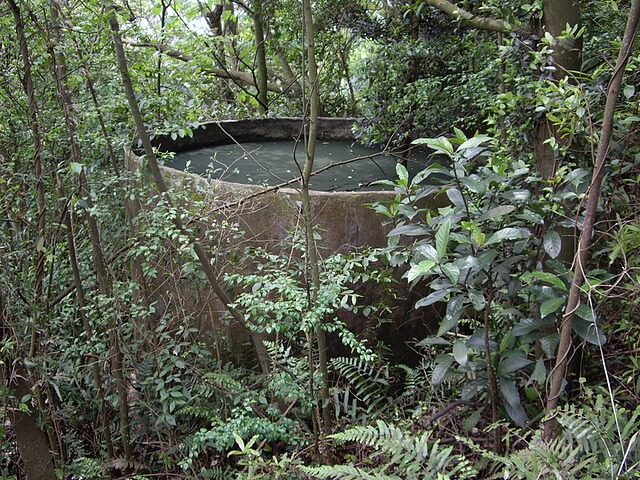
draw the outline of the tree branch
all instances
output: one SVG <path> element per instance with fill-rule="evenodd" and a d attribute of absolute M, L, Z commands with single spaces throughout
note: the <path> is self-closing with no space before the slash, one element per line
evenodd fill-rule
<path fill-rule="evenodd" d="M 484 30 L 507 33 L 518 30 L 504 20 L 477 16 L 469 12 L 446 0 L 426 0 L 425 3 L 449 15 L 471 27 Z"/>
<path fill-rule="evenodd" d="M 207 68 L 201 67 L 201 71 L 207 74 L 220 78 L 230 79 L 237 82 L 241 82 L 257 88 L 255 79 L 252 73 L 233 70 L 228 70 L 221 68 Z M 195 60 L 191 56 L 166 44 L 143 42 L 136 42 L 123 39 L 123 43 L 135 47 L 153 48 L 170 57 L 187 63 Z M 267 83 L 267 90 L 276 93 L 282 93 L 286 91 L 294 92 L 295 88 L 274 83 Z"/>

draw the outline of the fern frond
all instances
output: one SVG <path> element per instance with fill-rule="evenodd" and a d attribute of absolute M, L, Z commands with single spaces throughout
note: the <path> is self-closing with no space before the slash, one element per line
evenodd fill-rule
<path fill-rule="evenodd" d="M 378 414 L 392 402 L 388 395 L 390 388 L 388 367 L 370 363 L 361 358 L 338 357 L 331 360 L 331 366 L 346 382 L 346 386 L 342 389 L 336 388 L 333 393 L 337 408 L 342 408 L 343 412 L 355 418 L 360 407 L 369 416 Z"/>
<path fill-rule="evenodd" d="M 313 477 L 324 479 L 357 480 L 402 480 L 402 478 L 395 475 L 387 475 L 381 472 L 374 471 L 372 472 L 368 472 L 363 469 L 349 465 L 342 465 L 328 466 L 325 465 L 321 466 L 315 466 L 311 467 L 307 466 L 303 466 L 299 467 L 304 473 Z"/>

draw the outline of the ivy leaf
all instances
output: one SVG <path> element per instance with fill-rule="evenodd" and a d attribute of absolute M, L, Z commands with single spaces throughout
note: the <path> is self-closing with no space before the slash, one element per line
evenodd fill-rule
<path fill-rule="evenodd" d="M 545 301 L 540 306 L 540 312 L 541 318 L 543 318 L 550 314 L 554 313 L 561 307 L 565 305 L 565 299 L 562 297 L 556 297 Z"/>
<path fill-rule="evenodd" d="M 553 259 L 557 258 L 561 251 L 562 247 L 562 243 L 561 236 L 554 230 L 549 230 L 544 234 L 543 239 L 543 247 L 546 253 Z"/>
<path fill-rule="evenodd" d="M 450 234 L 451 222 L 448 218 L 439 228 L 435 235 L 436 243 L 436 249 L 440 259 L 445 255 L 447 246 L 449 239 Z"/>
<path fill-rule="evenodd" d="M 464 341 L 458 339 L 453 346 L 453 355 L 457 363 L 463 366 L 467 364 L 468 358 L 468 349 Z"/>
<path fill-rule="evenodd" d="M 515 240 L 527 238 L 532 234 L 528 229 L 524 228 L 518 228 L 508 227 L 497 231 L 488 238 L 485 243 L 485 246 L 497 243 L 507 240 Z"/>

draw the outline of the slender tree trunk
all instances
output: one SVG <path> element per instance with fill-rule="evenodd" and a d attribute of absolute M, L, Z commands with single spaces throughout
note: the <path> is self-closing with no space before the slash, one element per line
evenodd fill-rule
<path fill-rule="evenodd" d="M 111 27 L 118 65 L 128 101 L 136 127 L 137 134 L 141 141 L 144 149 L 146 160 L 151 171 L 152 178 L 159 192 L 163 194 L 168 194 L 168 188 L 160 170 L 149 136 L 146 130 L 128 71 L 128 67 L 114 7 L 111 3 L 106 3 L 105 7 Z M 175 215 L 172 219 L 176 228 L 189 238 L 201 266 L 215 294 L 235 321 L 240 325 L 248 329 L 253 342 L 260 365 L 264 373 L 268 373 L 270 369 L 269 357 L 260 334 L 250 330 L 247 326 L 244 316 L 238 309 L 232 306 L 232 302 L 218 278 L 209 255 L 198 239 L 186 229 L 179 215 Z M 166 199 L 170 202 L 168 195 Z"/>
<path fill-rule="evenodd" d="M 74 116 L 72 100 L 66 81 L 67 75 L 67 62 L 61 45 L 62 41 L 59 24 L 60 10 L 59 4 L 55 0 L 51 0 L 51 11 L 54 30 L 56 34 L 55 42 L 59 45 L 57 49 L 51 51 L 60 105 L 62 110 L 70 144 L 70 157 L 71 161 L 81 165 L 83 159 L 77 136 L 76 126 L 79 120 Z M 119 343 L 117 319 L 113 318 L 108 321 L 110 328 L 110 345 L 112 352 L 112 370 L 119 400 L 120 428 L 125 459 L 130 460 L 133 454 L 130 440 L 129 427 L 129 409 L 126 383 L 123 368 L 123 356 Z M 93 252 L 93 259 L 100 292 L 106 297 L 112 296 L 112 289 L 101 243 L 99 228 L 94 217 L 90 215 L 85 215 L 89 228 L 89 235 Z M 80 193 L 84 198 L 90 210 L 93 206 L 87 179 L 83 169 L 78 176 L 78 185 Z M 74 272 L 74 278 L 76 282 L 76 291 L 84 303 L 84 294 L 79 273 Z M 108 422 L 103 427 L 109 452 L 113 456 L 113 451 Z M 98 393 L 102 393 L 99 371 L 97 379 L 94 369 L 94 379 Z M 75 241 L 72 230 L 68 232 L 71 250 Z M 75 248 L 71 257 L 73 267 Z M 92 333 L 90 327 L 87 336 Z M 104 397 L 100 396 L 98 400 L 102 401 Z M 79 267 L 75 261 L 75 268 Z M 89 328 L 86 322 L 85 328 Z"/>
<path fill-rule="evenodd" d="M 34 149 L 34 160 L 33 158 L 38 215 L 36 227 L 36 239 L 34 243 L 35 257 L 34 300 L 32 307 L 32 331 L 29 357 L 34 358 L 39 348 L 39 331 L 41 327 L 43 311 L 46 301 L 44 287 L 46 248 L 45 242 L 46 208 L 42 166 L 42 143 L 38 118 L 38 108 L 32 75 L 31 60 L 20 9 L 14 0 L 7 0 L 14 18 L 16 35 L 23 64 L 23 83 L 28 102 L 29 118 Z M 55 460 L 53 452 L 57 452 L 57 446 L 53 435 L 50 431 L 48 437 L 40 428 L 39 411 L 25 412 L 14 406 L 9 410 L 9 416 L 16 438 L 20 455 L 30 479 L 55 479 Z M 8 388 L 18 401 L 28 395 L 41 395 L 32 389 L 31 376 L 24 362 L 20 359 L 14 359 L 7 362 Z M 0 305 L 3 317 L 9 314 L 0 291 Z"/>
<path fill-rule="evenodd" d="M 254 0 L 253 5 L 253 13 L 254 35 L 256 47 L 256 51 L 257 93 L 256 98 L 258 102 L 260 114 L 265 116 L 268 111 L 268 98 L 267 96 L 268 90 L 267 86 L 268 82 L 266 57 L 265 36 L 263 24 L 262 5 L 262 0 Z"/>
<path fill-rule="evenodd" d="M 320 286 L 319 271 L 319 263 L 313 225 L 313 216 L 309 191 L 309 181 L 313 168 L 317 138 L 319 107 L 319 91 L 317 65 L 315 55 L 315 34 L 312 9 L 310 0 L 303 0 L 303 13 L 307 51 L 307 65 L 310 88 L 309 109 L 309 125 L 306 137 L 306 160 L 303 168 L 301 182 L 302 213 L 305 232 L 307 261 L 311 277 L 311 289 L 309 299 L 309 307 L 315 304 Z M 322 380 L 321 393 L 321 401 L 323 428 L 326 433 L 330 430 L 332 421 L 329 399 L 329 386 L 326 335 L 322 325 L 318 325 L 315 329 L 315 334 L 318 345 L 319 369 Z"/>
<path fill-rule="evenodd" d="M 597 213 L 597 209 L 607 156 L 613 131 L 613 120 L 624 72 L 626 67 L 638 26 L 640 15 L 640 0 L 634 0 L 630 12 L 622 43 L 613 74 L 608 86 L 605 110 L 591 184 L 589 188 L 586 209 L 577 252 L 574 261 L 574 274 L 565 310 L 560 328 L 560 339 L 555 364 L 550 376 L 550 384 L 546 406 L 547 419 L 544 426 L 545 437 L 549 439 L 555 436 L 557 424 L 551 415 L 558 405 L 560 396 L 562 392 L 573 339 L 572 330 L 574 316 L 580 304 L 581 288 L 584 282 L 592 236 Z"/>

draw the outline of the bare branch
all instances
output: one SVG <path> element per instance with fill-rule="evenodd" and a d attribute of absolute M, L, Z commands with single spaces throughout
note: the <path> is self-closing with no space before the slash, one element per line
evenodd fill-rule
<path fill-rule="evenodd" d="M 228 70 L 221 68 L 201 68 L 201 72 L 220 78 L 228 79 L 246 84 L 257 88 L 255 78 L 253 74 L 249 72 L 245 72 L 234 70 Z M 136 42 L 123 39 L 123 43 L 135 47 L 153 48 L 170 57 L 177 59 L 186 63 L 190 62 L 194 60 L 191 56 L 166 44 L 143 42 Z M 279 93 L 290 91 L 293 93 L 298 90 L 289 86 L 280 85 L 275 83 L 268 83 L 267 86 L 268 91 Z"/>

